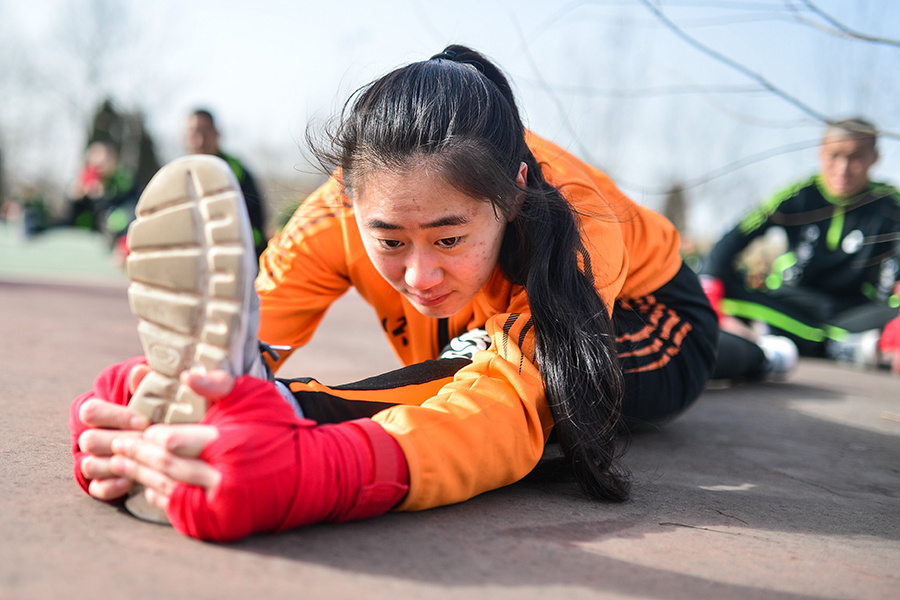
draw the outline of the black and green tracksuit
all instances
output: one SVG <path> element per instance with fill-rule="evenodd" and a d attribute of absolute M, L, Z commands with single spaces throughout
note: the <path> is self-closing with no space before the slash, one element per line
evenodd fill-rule
<path fill-rule="evenodd" d="M 900 300 L 893 292 L 900 273 L 900 194 L 890 185 L 871 182 L 863 191 L 851 196 L 836 196 L 829 192 L 821 177 L 817 175 L 783 191 L 752 212 L 716 244 L 706 262 L 703 273 L 717 277 L 725 283 L 726 297 L 721 306 L 722 313 L 762 322 L 795 340 L 802 355 L 823 355 L 826 340 L 842 341 L 849 334 L 882 327 L 897 314 Z M 787 234 L 788 251 L 775 260 L 762 289 L 751 289 L 735 264 L 736 257 L 755 239 L 774 227 L 782 227 Z"/>
<path fill-rule="evenodd" d="M 265 214 L 263 200 L 252 176 L 245 166 L 234 156 L 219 151 L 218 156 L 227 162 L 239 183 L 248 210 L 257 256 L 259 256 L 266 247 L 268 240 L 265 227 Z"/>

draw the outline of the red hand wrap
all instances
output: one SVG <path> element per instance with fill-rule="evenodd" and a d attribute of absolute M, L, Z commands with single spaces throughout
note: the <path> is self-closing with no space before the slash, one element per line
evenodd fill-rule
<path fill-rule="evenodd" d="M 881 352 L 891 352 L 900 353 L 900 315 L 889 322 L 885 327 L 879 341 L 879 348 Z"/>
<path fill-rule="evenodd" d="M 219 438 L 205 447 L 200 457 L 222 473 L 221 484 L 207 496 L 202 488 L 179 484 L 171 497 L 167 513 L 174 527 L 181 533 L 200 539 L 219 541 L 233 541 L 255 533 L 276 532 L 323 521 L 337 522 L 376 516 L 389 510 L 404 497 L 408 489 L 407 463 L 399 446 L 387 432 L 371 420 L 365 419 L 334 425 L 317 426 L 314 421 L 297 418 L 272 384 L 248 377 L 240 377 L 230 395 L 210 408 L 201 423 L 218 428 Z"/>
<path fill-rule="evenodd" d="M 725 295 L 725 288 L 723 283 L 719 278 L 707 275 L 700 275 L 700 280 L 703 290 L 707 297 L 713 309 L 721 322 L 723 316 L 721 312 L 721 303 Z"/>
<path fill-rule="evenodd" d="M 71 405 L 68 425 L 70 429 L 72 450 L 74 461 L 74 476 L 80 487 L 87 493 L 90 481 L 84 477 L 81 468 L 81 462 L 87 454 L 78 449 L 78 438 L 88 427 L 83 424 L 79 417 L 80 408 L 89 399 L 96 398 L 120 405 L 127 405 L 131 396 L 128 384 L 131 371 L 134 366 L 147 363 L 145 356 L 137 356 L 126 361 L 106 368 L 96 377 L 91 391 L 77 397 Z"/>

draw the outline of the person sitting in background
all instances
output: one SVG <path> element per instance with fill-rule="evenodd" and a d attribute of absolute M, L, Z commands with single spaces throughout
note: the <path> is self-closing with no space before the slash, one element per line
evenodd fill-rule
<path fill-rule="evenodd" d="M 767 340 L 752 336 L 747 322 L 764 323 L 763 329 L 791 339 L 801 356 L 821 357 L 876 366 L 881 355 L 895 352 L 887 335 L 878 346 L 884 329 L 898 314 L 897 280 L 900 268 L 900 194 L 891 185 L 869 181 L 869 171 L 878 159 L 877 132 L 872 124 L 856 117 L 827 126 L 819 152 L 821 172 L 784 190 L 750 213 L 715 245 L 700 273 L 705 289 L 720 317 L 723 333 L 720 343 L 720 354 L 714 379 L 759 374 Z M 758 286 L 750 285 L 735 259 L 752 242 L 776 226 L 785 229 L 788 250 L 774 260 L 771 271 Z M 760 343 L 761 348 L 755 350 L 749 338 Z"/>
<path fill-rule="evenodd" d="M 204 154 L 218 156 L 226 161 L 237 179 L 246 202 L 253 232 L 257 256 L 261 255 L 267 244 L 267 237 L 265 233 L 265 213 L 261 196 L 257 188 L 253 177 L 244 164 L 235 157 L 225 153 L 219 148 L 219 140 L 220 134 L 216 126 L 214 117 L 210 111 L 205 109 L 195 109 L 188 118 L 185 145 L 190 154 Z"/>
<path fill-rule="evenodd" d="M 137 193 L 133 174 L 120 167 L 118 152 L 114 144 L 102 141 L 95 141 L 88 146 L 85 157 L 85 163 L 79 174 L 69 187 L 68 194 L 70 201 L 70 208 L 68 216 L 64 224 L 103 232 L 108 211 L 121 205 L 130 198 L 136 201 Z"/>

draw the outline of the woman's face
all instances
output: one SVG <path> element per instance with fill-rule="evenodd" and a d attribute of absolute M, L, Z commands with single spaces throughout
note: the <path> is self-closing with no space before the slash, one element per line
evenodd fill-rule
<path fill-rule="evenodd" d="M 379 273 L 423 315 L 436 318 L 449 317 L 463 308 L 483 286 L 495 270 L 507 221 L 495 212 L 490 202 L 467 196 L 445 182 L 443 178 L 423 166 L 402 174 L 385 169 L 369 174 L 357 189 L 353 200 L 357 222 L 368 255 Z"/>

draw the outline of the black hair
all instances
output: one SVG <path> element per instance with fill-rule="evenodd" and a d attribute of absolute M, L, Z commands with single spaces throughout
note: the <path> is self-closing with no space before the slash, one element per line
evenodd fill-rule
<path fill-rule="evenodd" d="M 500 268 L 512 283 L 525 286 L 535 327 L 536 359 L 555 424 L 553 429 L 582 489 L 593 498 L 620 501 L 628 497 L 631 476 L 618 462 L 622 449 L 617 438 L 624 387 L 615 344 L 614 328 L 606 306 L 595 288 L 588 260 L 583 271 L 577 257 L 586 255 L 575 210 L 556 188 L 545 180 L 539 165 L 525 142 L 525 131 L 508 80 L 494 64 L 472 49 L 453 44 L 431 59 L 401 67 L 357 91 L 347 103 L 330 138 L 330 150 L 315 150 L 324 167 L 341 166 L 345 189 L 352 197 L 354 188 L 365 184 L 366 176 L 384 168 L 402 173 L 426 163 L 429 169 L 436 169 L 448 184 L 469 196 L 491 202 L 496 212 L 512 220 L 506 228 L 500 254 Z M 525 190 L 515 183 L 521 163 L 528 165 Z"/>
<path fill-rule="evenodd" d="M 211 111 L 207 109 L 203 108 L 195 108 L 190 114 L 190 116 L 194 116 L 203 117 L 209 120 L 214 129 L 216 126 L 215 119 Z"/>

